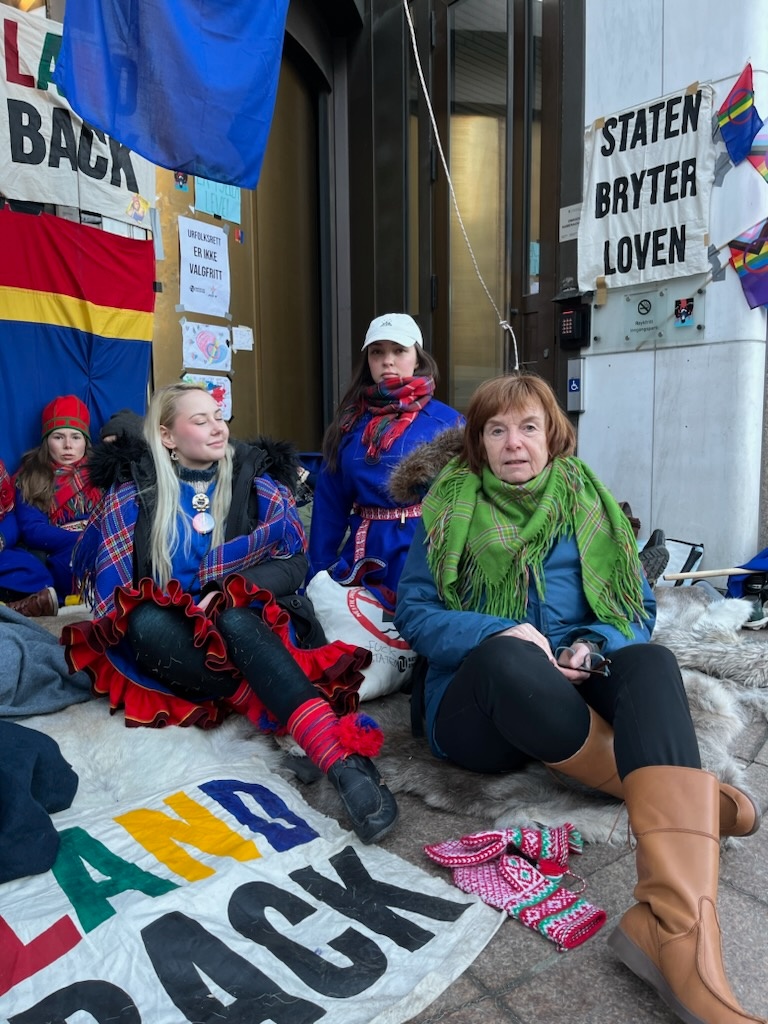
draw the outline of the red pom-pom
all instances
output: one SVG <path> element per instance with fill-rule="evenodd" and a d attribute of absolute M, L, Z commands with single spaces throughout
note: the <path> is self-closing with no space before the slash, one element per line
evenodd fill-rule
<path fill-rule="evenodd" d="M 369 715 L 359 712 L 345 715 L 338 720 L 338 742 L 350 753 L 355 753 L 369 757 L 374 757 L 378 755 L 383 744 L 383 735 L 379 726 Z"/>

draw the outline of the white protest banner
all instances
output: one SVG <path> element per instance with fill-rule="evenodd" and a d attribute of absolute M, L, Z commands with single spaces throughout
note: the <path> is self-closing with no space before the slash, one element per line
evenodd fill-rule
<path fill-rule="evenodd" d="M 710 268 L 707 254 L 710 195 L 714 171 L 715 148 L 712 138 L 712 87 L 703 84 L 695 89 L 682 91 L 596 121 L 585 134 L 584 197 L 578 235 L 579 287 L 587 292 L 602 284 L 608 288 L 645 283 L 704 272 Z"/>
<path fill-rule="evenodd" d="M 375 1021 L 397 1024 L 419 1012 L 463 972 L 495 933 L 505 916 L 394 855 L 351 839 L 336 823 L 311 810 L 296 792 L 256 757 L 232 764 L 216 763 L 191 771 L 182 787 L 145 790 L 143 796 L 111 806 L 73 808 L 54 816 L 61 847 L 51 872 L 0 885 L 0 1018 L 26 1024 L 87 1019 L 153 1024 L 247 1020 L 292 1024 L 368 1024 Z M 161 777 L 138 759 L 147 786 Z"/>
<path fill-rule="evenodd" d="M 227 231 L 219 227 L 185 217 L 178 217 L 180 253 L 180 305 L 181 309 L 225 318 L 229 313 L 230 292 L 230 274 Z"/>
<path fill-rule="evenodd" d="M 155 167 L 109 136 L 82 122 L 51 79 L 61 45 L 62 25 L 35 14 L 26 14 L 6 6 L 0 6 L 3 41 L 3 61 L 0 83 L 0 193 L 12 199 L 72 207 L 152 229 L 148 212 L 155 202 Z"/>

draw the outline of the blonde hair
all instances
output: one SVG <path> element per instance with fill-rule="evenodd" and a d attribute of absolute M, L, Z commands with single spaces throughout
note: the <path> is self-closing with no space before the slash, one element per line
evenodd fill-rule
<path fill-rule="evenodd" d="M 184 517 L 179 517 L 180 491 L 179 480 L 168 450 L 162 442 L 161 426 L 171 430 L 177 417 L 179 399 L 192 390 L 201 390 L 198 384 L 179 382 L 158 389 L 150 401 L 144 424 L 144 434 L 155 465 L 156 476 L 154 512 L 152 519 L 150 537 L 150 560 L 153 577 L 160 587 L 165 587 L 172 576 L 172 557 L 182 543 L 185 554 L 191 550 L 192 531 L 190 522 Z M 232 496 L 233 448 L 228 444 L 225 456 L 219 463 L 211 510 L 215 523 L 212 538 L 213 548 L 223 543 L 225 527 Z M 183 522 L 183 537 L 179 537 L 179 518 Z"/>

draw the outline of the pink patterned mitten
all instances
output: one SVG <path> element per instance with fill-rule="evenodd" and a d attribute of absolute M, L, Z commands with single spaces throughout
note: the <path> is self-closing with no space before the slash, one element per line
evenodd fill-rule
<path fill-rule="evenodd" d="M 434 861 L 444 866 L 454 866 L 480 864 L 492 860 L 505 852 L 510 842 L 514 842 L 514 836 L 521 830 L 513 829 L 484 831 L 464 836 L 457 840 L 449 840 L 442 843 L 424 846 L 425 853 Z"/>
<path fill-rule="evenodd" d="M 557 828 L 545 827 L 541 829 L 527 828 L 514 828 L 506 830 L 511 836 L 509 842 L 527 859 L 534 863 L 543 874 L 554 877 L 561 877 L 569 871 L 568 863 L 570 853 L 582 854 L 583 850 L 583 840 L 577 829 L 568 822 Z"/>
<path fill-rule="evenodd" d="M 493 907 L 503 910 L 509 914 L 516 898 L 515 891 L 502 876 L 499 870 L 499 861 L 495 860 L 490 862 L 472 865 L 458 866 L 453 868 L 453 876 L 454 884 L 463 891 L 479 896 L 484 902 Z"/>
<path fill-rule="evenodd" d="M 499 879 L 506 883 L 505 908 L 510 915 L 528 927 L 538 931 L 557 945 L 559 951 L 575 948 L 596 933 L 606 921 L 606 912 L 590 904 L 581 897 L 565 888 L 558 885 L 557 881 L 542 874 L 538 869 L 522 858 L 512 855 L 501 857 L 498 863 Z"/>

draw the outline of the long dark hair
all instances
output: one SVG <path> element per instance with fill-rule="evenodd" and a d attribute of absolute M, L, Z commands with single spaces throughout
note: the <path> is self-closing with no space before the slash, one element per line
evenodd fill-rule
<path fill-rule="evenodd" d="M 355 370 L 350 384 L 336 410 L 334 417 L 325 433 L 322 446 L 322 454 L 328 469 L 332 472 L 336 470 L 338 450 L 342 438 L 341 421 L 341 412 L 359 400 L 364 390 L 374 383 L 369 366 L 367 349 L 364 349 Z M 415 375 L 433 378 L 436 385 L 439 375 L 438 365 L 432 355 L 416 343 L 417 356 L 418 356 Z"/>
<path fill-rule="evenodd" d="M 47 435 L 37 447 L 26 452 L 22 457 L 21 464 L 16 476 L 16 484 L 25 502 L 48 514 L 51 506 L 55 490 L 55 471 L 48 443 Z M 91 446 L 88 438 L 84 434 L 86 444 L 84 458 L 88 455 Z"/>

